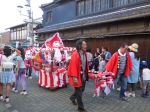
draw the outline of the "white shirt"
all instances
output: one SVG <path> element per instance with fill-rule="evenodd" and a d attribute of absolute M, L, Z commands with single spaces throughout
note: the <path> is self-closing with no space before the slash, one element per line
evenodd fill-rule
<path fill-rule="evenodd" d="M 13 53 L 13 54 L 7 57 L 4 55 L 2 55 L 2 61 L 1 59 L 2 64 L 3 62 L 7 62 L 8 59 L 11 63 L 16 56 L 16 53 Z"/>
<path fill-rule="evenodd" d="M 144 68 L 142 73 L 143 75 L 143 80 L 150 80 L 150 70 L 148 68 Z"/>
<path fill-rule="evenodd" d="M 118 52 L 120 56 L 126 56 L 126 51 L 123 55 L 120 51 L 120 49 L 118 49 Z"/>

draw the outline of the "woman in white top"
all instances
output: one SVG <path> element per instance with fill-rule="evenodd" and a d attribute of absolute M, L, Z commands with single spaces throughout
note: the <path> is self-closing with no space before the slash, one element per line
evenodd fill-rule
<path fill-rule="evenodd" d="M 9 97 L 11 84 L 15 79 L 13 70 L 13 66 L 12 68 L 6 68 L 5 70 L 4 65 L 4 63 L 7 62 L 11 64 L 13 59 L 16 57 L 16 53 L 20 53 L 20 51 L 16 49 L 9 46 L 5 46 L 3 49 L 4 55 L 0 56 L 3 58 L 1 58 L 2 72 L 0 76 L 0 100 L 3 100 L 3 84 L 6 84 L 6 96 L 5 101 L 8 102 L 9 102 Z M 11 50 L 15 50 L 17 52 L 13 54 L 11 54 Z"/>

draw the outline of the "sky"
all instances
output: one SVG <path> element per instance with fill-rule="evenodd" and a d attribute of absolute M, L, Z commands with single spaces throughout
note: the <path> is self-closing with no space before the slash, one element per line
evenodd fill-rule
<path fill-rule="evenodd" d="M 2 32 L 6 31 L 5 29 L 15 25 L 23 23 L 24 18 L 25 19 L 27 19 L 29 18 L 25 16 L 21 16 L 19 12 L 17 7 L 18 5 L 22 5 L 24 7 L 22 11 L 22 14 L 27 15 L 27 13 L 26 9 L 24 5 L 28 4 L 27 3 L 26 0 L 0 0 L 1 1 L 0 6 L 0 32 Z M 33 15 L 34 19 L 41 17 L 42 17 L 43 13 L 41 9 L 38 7 L 42 5 L 41 4 L 49 3 L 53 1 L 54 0 L 31 0 L 31 8 L 32 8 L 31 10 L 33 11 Z"/>

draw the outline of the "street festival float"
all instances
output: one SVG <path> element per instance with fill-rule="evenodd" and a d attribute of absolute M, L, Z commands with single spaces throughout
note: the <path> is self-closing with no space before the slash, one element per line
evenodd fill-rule
<path fill-rule="evenodd" d="M 54 36 L 46 40 L 44 44 L 43 44 L 41 48 L 33 47 L 27 47 L 29 48 L 25 49 L 26 53 L 27 56 L 32 55 L 33 65 L 34 66 L 32 66 L 35 71 L 36 75 L 39 76 L 39 81 L 38 83 L 41 87 L 46 88 L 50 88 L 50 90 L 61 87 L 66 86 L 68 82 L 67 69 L 68 66 L 67 63 L 70 60 L 72 52 L 76 50 L 75 48 L 69 47 L 64 47 L 64 45 L 60 37 L 59 38 L 59 33 L 56 33 Z M 114 88 L 114 82 L 113 78 L 114 74 L 111 72 L 99 72 L 91 70 L 90 69 L 88 74 L 89 78 L 94 80 L 94 93 L 93 97 L 98 96 L 103 92 L 107 93 L 105 94 L 107 95 L 109 94 L 112 88 Z M 51 60 L 51 53 L 54 49 L 55 51 L 55 52 L 53 60 Z"/>
<path fill-rule="evenodd" d="M 37 76 L 39 76 L 39 81 L 38 83 L 41 87 L 46 88 L 50 88 L 50 90 L 52 90 L 56 88 L 67 86 L 68 82 L 67 67 L 68 67 L 67 65 L 71 57 L 72 52 L 76 50 L 75 48 L 69 47 L 64 47 L 64 45 L 60 37 L 59 38 L 59 33 L 56 33 L 54 36 L 46 40 L 44 44 L 43 44 L 41 48 L 34 47 L 30 47 L 26 49 L 25 48 L 26 55 L 31 55 L 32 53 L 32 58 L 33 64 L 32 66 Z M 54 52 L 54 56 L 53 60 L 51 60 L 51 56 L 52 52 Z"/>

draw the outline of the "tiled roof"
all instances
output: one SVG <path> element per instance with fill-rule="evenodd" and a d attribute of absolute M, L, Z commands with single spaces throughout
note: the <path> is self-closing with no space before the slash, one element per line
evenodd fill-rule
<path fill-rule="evenodd" d="M 44 28 L 37 30 L 37 33 L 48 32 L 53 31 L 66 29 L 71 28 L 79 27 L 89 25 L 100 23 L 103 23 L 115 21 L 129 19 L 136 18 L 145 16 L 149 16 L 150 14 L 150 5 L 146 5 L 142 6 L 128 9 L 125 9 L 113 12 L 100 15 L 89 17 L 81 19 L 79 19 L 71 21 L 61 23 L 52 25 L 46 26 Z"/>

